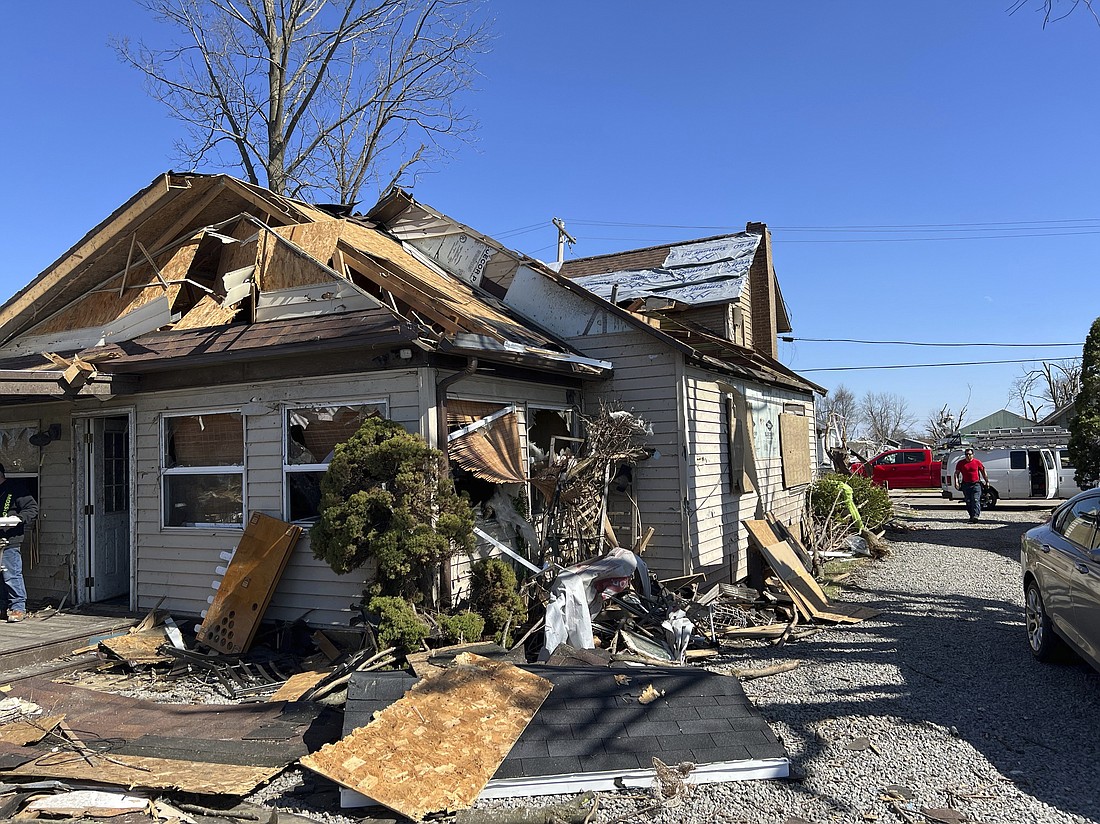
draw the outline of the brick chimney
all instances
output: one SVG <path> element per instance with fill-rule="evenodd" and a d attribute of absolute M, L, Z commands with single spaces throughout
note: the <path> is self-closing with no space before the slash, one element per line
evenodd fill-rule
<path fill-rule="evenodd" d="M 745 231 L 761 235 L 762 239 L 749 271 L 749 289 L 751 305 L 752 345 L 753 349 L 774 359 L 778 359 L 777 327 L 778 298 L 772 261 L 771 236 L 765 224 L 757 222 L 748 222 Z"/>

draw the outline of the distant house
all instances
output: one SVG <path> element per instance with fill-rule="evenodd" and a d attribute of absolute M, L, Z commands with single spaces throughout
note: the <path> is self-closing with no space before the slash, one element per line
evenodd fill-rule
<path fill-rule="evenodd" d="M 1039 425 L 1048 426 L 1058 426 L 1068 430 L 1071 422 L 1076 416 L 1075 402 L 1071 402 L 1053 411 L 1039 422 Z"/>
<path fill-rule="evenodd" d="M 0 361 L 6 392 L 0 410 L 0 461 L 38 495 L 42 506 L 34 550 L 28 547 L 25 567 L 31 598 L 66 597 L 78 603 L 117 599 L 141 611 L 160 603 L 179 614 L 197 615 L 206 605 L 220 554 L 234 549 L 250 512 L 266 513 L 307 527 L 267 611 L 272 618 L 344 624 L 369 572 L 338 576 L 309 551 L 308 527 L 317 510 L 318 486 L 335 444 L 349 437 L 366 415 L 382 414 L 444 449 L 463 476 L 526 494 L 529 469 L 557 438 L 580 435 L 580 417 L 607 403 L 633 410 L 651 422 L 653 457 L 618 479 L 608 509 L 623 545 L 655 528 L 646 558 L 661 576 L 710 569 L 727 581 L 745 574 L 746 542 L 740 519 L 768 511 L 793 524 L 817 460 L 813 429 L 813 385 L 775 360 L 775 334 L 789 327 L 764 226 L 738 235 L 647 251 L 669 273 L 710 266 L 726 271 L 726 290 L 699 302 L 687 295 L 606 297 L 395 191 L 362 217 L 330 212 L 221 175 L 168 174 L 157 177 L 0 308 Z M 472 442 L 469 425 L 488 419 L 499 436 Z M 604 273 L 625 265 L 608 256 Z"/>
<path fill-rule="evenodd" d="M 983 430 L 1036 426 L 1035 422 L 1023 416 L 1006 409 L 1002 409 L 978 420 L 961 427 L 959 431 L 964 435 Z"/>

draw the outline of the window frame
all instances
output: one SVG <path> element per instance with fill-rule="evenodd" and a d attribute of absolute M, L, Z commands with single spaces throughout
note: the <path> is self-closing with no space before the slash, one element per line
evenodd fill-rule
<path fill-rule="evenodd" d="M 289 414 L 295 410 L 307 410 L 340 407 L 351 407 L 372 406 L 377 408 L 384 419 L 391 420 L 388 397 L 365 398 L 352 398 L 310 402 L 287 402 L 280 405 L 281 469 L 281 509 L 284 520 L 307 529 L 317 522 L 319 516 L 314 517 L 291 520 L 291 508 L 289 474 L 322 474 L 327 471 L 330 461 L 326 461 L 306 464 L 301 463 L 291 464 L 289 460 Z"/>
<path fill-rule="evenodd" d="M 181 411 L 165 411 L 159 414 L 158 457 L 159 470 L 160 530 L 201 530 L 212 531 L 224 529 L 243 530 L 247 519 L 248 506 L 247 475 L 247 417 L 239 406 Z M 200 416 L 227 415 L 240 415 L 241 431 L 241 465 L 234 464 L 214 466 L 166 466 L 167 450 L 168 419 Z M 241 480 L 241 523 L 225 523 L 197 522 L 193 524 L 167 524 L 168 480 L 173 477 L 214 476 L 212 475 L 239 475 Z"/>

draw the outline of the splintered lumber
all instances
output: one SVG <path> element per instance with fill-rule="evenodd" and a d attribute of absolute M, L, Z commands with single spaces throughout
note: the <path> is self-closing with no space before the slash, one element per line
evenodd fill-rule
<path fill-rule="evenodd" d="M 551 682 L 509 664 L 462 652 L 451 667 L 416 684 L 404 697 L 378 713 L 370 724 L 300 760 L 304 766 L 418 822 L 428 813 L 468 808 L 489 781 L 552 689 Z"/>
<path fill-rule="evenodd" d="M 301 532 L 301 528 L 260 513 L 253 513 L 229 564 L 196 637 L 204 645 L 223 653 L 241 653 L 248 649 Z"/>
<path fill-rule="evenodd" d="M 846 623 L 856 623 L 875 616 L 880 612 L 871 608 L 840 603 L 831 603 L 822 589 L 809 573 L 788 541 L 777 536 L 769 522 L 762 520 L 744 520 L 744 524 L 753 540 L 791 597 L 800 613 L 810 619 Z"/>

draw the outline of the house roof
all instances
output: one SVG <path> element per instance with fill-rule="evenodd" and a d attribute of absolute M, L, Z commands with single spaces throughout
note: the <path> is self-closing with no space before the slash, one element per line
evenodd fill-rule
<path fill-rule="evenodd" d="M 785 386 L 803 391 L 827 392 L 824 388 L 804 378 L 772 358 L 719 337 L 681 318 L 663 316 L 658 320 L 628 311 L 540 261 L 518 252 L 415 199 L 406 191 L 394 189 L 367 213 L 367 218 L 384 225 L 400 237 L 428 237 L 459 232 L 490 247 L 494 253 L 485 266 L 482 282 L 492 276 L 507 284 L 516 268 L 525 266 L 646 334 L 677 350 L 706 368 L 770 384 Z M 686 241 L 681 244 L 669 244 L 628 252 L 570 261 L 569 265 L 584 263 L 585 271 L 596 274 L 604 265 L 612 270 L 624 261 L 640 266 L 668 259 L 672 246 L 692 246 L 703 241 Z M 747 236 L 752 232 L 704 239 L 713 240 Z M 407 226 L 401 223 L 409 213 L 414 216 Z"/>
<path fill-rule="evenodd" d="M 747 288 L 749 270 L 767 230 L 763 223 L 749 223 L 746 231 L 563 261 L 559 270 L 564 276 L 577 281 L 600 296 L 620 302 L 651 297 L 665 299 L 684 306 L 701 306 L 725 303 L 740 299 Z M 791 332 L 790 318 L 777 280 L 771 272 L 777 306 L 777 332 Z"/>
<path fill-rule="evenodd" d="M 960 432 L 967 433 L 981 430 L 1033 426 L 1034 422 L 1025 417 L 1006 409 L 1002 409 L 960 428 Z"/>
<path fill-rule="evenodd" d="M 373 345 L 415 343 L 421 349 L 589 378 L 606 376 L 611 364 L 587 358 L 519 315 L 490 293 L 456 277 L 366 218 L 346 219 L 224 175 L 167 174 L 161 176 L 124 204 L 0 308 L 0 366 L 18 370 L 81 361 L 96 374 L 149 371 L 150 365 L 185 362 L 190 365 L 233 359 L 273 357 L 282 352 Z M 41 384 L 41 374 L 24 385 Z M 80 385 L 94 386 L 96 376 Z"/>

